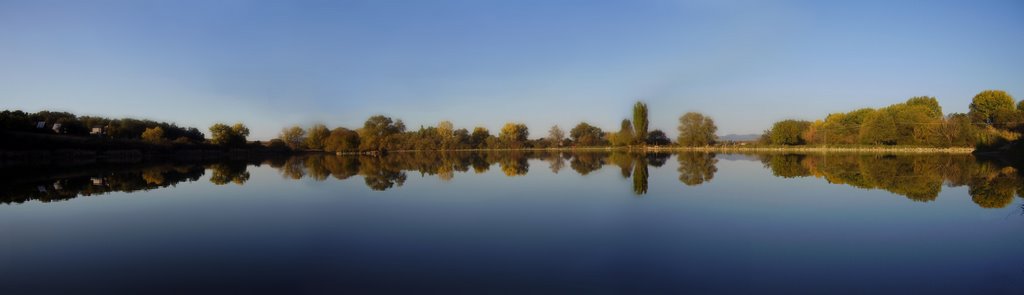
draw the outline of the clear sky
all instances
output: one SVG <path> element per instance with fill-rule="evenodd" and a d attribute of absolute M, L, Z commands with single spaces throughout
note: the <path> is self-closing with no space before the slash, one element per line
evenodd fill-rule
<path fill-rule="evenodd" d="M 582 120 L 613 131 L 638 99 L 650 104 L 652 125 L 674 136 L 678 117 L 686 111 L 701 111 L 715 118 L 721 133 L 759 133 L 781 118 L 816 119 L 828 113 L 889 105 L 917 95 L 936 96 L 946 112 L 965 112 L 972 96 L 983 89 L 1002 89 L 1024 99 L 1024 1 L 571 1 L 563 0 L 515 1 L 202 1 L 0 0 L 0 108 L 33 111 L 55 109 L 83 114 L 157 119 L 205 129 L 214 122 L 245 122 L 257 140 L 271 138 L 287 125 L 320 122 L 333 126 L 359 127 L 369 115 L 382 114 L 403 119 L 411 129 L 449 119 L 458 127 L 486 126 L 495 131 L 505 121 L 521 121 L 531 127 L 531 137 L 543 136 L 553 123 L 568 129 Z"/>

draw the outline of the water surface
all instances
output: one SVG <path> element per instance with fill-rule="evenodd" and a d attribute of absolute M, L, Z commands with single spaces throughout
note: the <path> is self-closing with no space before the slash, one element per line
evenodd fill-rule
<path fill-rule="evenodd" d="M 393 153 L 383 157 L 325 155 L 220 161 L 162 161 L 4 166 L 0 203 L 0 293 L 369 293 L 700 293 L 723 294 L 778 293 L 855 293 L 1024 294 L 1024 218 L 1021 206 L 1024 178 L 1018 169 L 964 155 L 659 154 L 523 152 L 458 153 Z"/>

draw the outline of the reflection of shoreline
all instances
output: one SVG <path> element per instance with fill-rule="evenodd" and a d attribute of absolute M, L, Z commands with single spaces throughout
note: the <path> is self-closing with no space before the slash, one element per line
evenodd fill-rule
<path fill-rule="evenodd" d="M 151 159 L 147 161 L 120 162 L 116 161 L 61 162 L 65 165 L 9 165 L 0 170 L 0 187 L 4 188 L 0 193 L 0 203 L 9 204 L 35 200 L 43 202 L 63 201 L 82 196 L 102 195 L 113 192 L 130 192 L 168 187 L 178 183 L 196 181 L 205 175 L 206 169 L 213 170 L 212 182 L 219 177 L 231 181 L 240 179 L 243 174 L 247 180 L 246 166 L 253 164 L 258 165 L 262 159 L 242 158 L 214 160 L 210 159 L 195 159 L 191 160 L 175 159 Z"/>
<path fill-rule="evenodd" d="M 1014 194 L 1024 198 L 1024 171 L 1017 168 L 990 161 L 980 161 L 969 155 L 948 155 L 936 154 L 909 156 L 858 154 L 825 155 L 821 154 L 794 154 L 775 153 L 757 155 L 774 176 L 785 178 L 814 177 L 823 179 L 832 184 L 840 184 L 865 189 L 879 189 L 920 202 L 935 201 L 944 186 L 953 187 L 967 186 L 970 195 L 975 203 L 984 208 L 1004 208 L 1012 202 Z"/>
<path fill-rule="evenodd" d="M 960 147 L 948 148 L 916 147 L 880 147 L 876 146 L 866 147 L 818 147 L 796 146 L 756 147 L 730 146 L 715 146 L 711 147 L 649 147 L 648 150 L 653 151 L 674 151 L 697 152 L 751 153 L 792 153 L 796 152 L 803 153 L 858 153 L 881 154 L 970 154 L 976 150 L 973 148 L 964 148 Z"/>
<path fill-rule="evenodd" d="M 46 202 L 118 191 L 128 192 L 166 187 L 178 183 L 198 180 L 209 170 L 211 183 L 218 185 L 232 184 L 243 185 L 249 180 L 248 165 L 267 165 L 278 170 L 284 179 L 345 180 L 359 175 L 370 190 L 381 191 L 403 186 L 409 174 L 434 175 L 444 182 L 452 181 L 462 173 L 484 173 L 495 167 L 508 178 L 527 175 L 530 169 L 546 169 L 556 174 L 567 169 L 582 176 L 609 166 L 616 167 L 623 179 L 631 179 L 632 190 L 637 196 L 648 193 L 649 167 L 662 167 L 673 154 L 663 153 L 633 153 L 594 151 L 569 153 L 549 150 L 527 151 L 451 152 L 397 152 L 379 156 L 359 155 L 310 154 L 288 157 L 244 157 L 227 160 L 202 159 L 193 161 L 160 159 L 135 163 L 97 163 L 69 166 L 9 166 L 0 173 L 0 183 L 5 189 L 0 194 L 0 202 L 9 204 L 35 200 Z M 741 154 L 761 163 L 775 176 L 784 178 L 811 177 L 821 178 L 833 184 L 841 184 L 864 189 L 881 189 L 912 200 L 926 202 L 936 199 L 943 186 L 967 186 L 973 201 L 984 208 L 1001 208 L 1011 203 L 1015 193 L 1024 195 L 1024 177 L 1021 170 L 1000 162 L 980 161 L 969 155 L 933 154 L 908 155 L 795 153 L 739 153 L 723 154 L 696 152 L 674 153 L 678 166 L 678 181 L 684 186 L 697 186 L 713 181 L 720 159 L 729 159 Z M 547 162 L 541 166 L 531 160 Z"/>
<path fill-rule="evenodd" d="M 453 152 L 595 152 L 599 151 L 610 152 L 663 152 L 667 153 L 678 152 L 711 152 L 734 153 L 764 153 L 773 152 L 792 153 L 796 152 L 805 153 L 873 153 L 896 154 L 928 154 L 932 153 L 947 154 L 969 154 L 975 152 L 975 148 L 965 147 L 952 147 L 948 148 L 926 147 L 891 146 L 737 146 L 717 146 L 695 147 L 665 146 L 623 147 L 573 147 L 551 148 L 523 148 L 513 149 L 509 148 L 495 149 L 464 149 L 442 150 L 403 150 L 389 151 L 389 153 Z M 347 153 L 355 155 L 362 153 Z"/>

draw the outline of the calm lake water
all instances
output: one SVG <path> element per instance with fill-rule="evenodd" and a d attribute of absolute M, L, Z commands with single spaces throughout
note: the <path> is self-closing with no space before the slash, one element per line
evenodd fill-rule
<path fill-rule="evenodd" d="M 761 294 L 765 293 L 1024 294 L 1024 218 L 1021 199 L 1024 177 L 1017 169 L 963 155 L 930 155 L 662 154 L 515 152 L 468 153 L 395 153 L 382 157 L 320 155 L 256 160 L 24 166 L 4 166 L 0 203 L 0 294 L 63 293 L 172 293 L 644 293 Z"/>

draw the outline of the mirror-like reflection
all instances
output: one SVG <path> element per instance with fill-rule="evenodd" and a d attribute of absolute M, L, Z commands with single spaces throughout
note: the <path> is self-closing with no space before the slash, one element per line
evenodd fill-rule
<path fill-rule="evenodd" d="M 177 183 L 200 180 L 209 169 L 211 183 L 218 185 L 244 185 L 250 177 L 247 167 L 251 165 L 267 165 L 277 170 L 284 179 L 347 180 L 358 175 L 369 189 L 380 191 L 402 187 L 410 173 L 436 177 L 444 182 L 456 181 L 460 173 L 486 173 L 496 165 L 503 175 L 513 177 L 526 175 L 532 169 L 546 169 L 556 174 L 565 171 L 566 163 L 577 175 L 586 176 L 610 165 L 624 178 L 631 179 L 633 192 L 640 197 L 648 192 L 651 169 L 658 169 L 675 155 L 680 187 L 697 186 L 713 181 L 718 168 L 720 154 L 698 152 L 673 154 L 659 153 L 526 151 L 494 151 L 490 152 L 416 152 L 392 153 L 382 156 L 315 154 L 290 157 L 278 157 L 221 161 L 161 161 L 141 163 L 90 163 L 67 166 L 10 166 L 4 168 L 0 201 L 6 204 L 21 203 L 31 200 L 47 202 L 114 192 L 129 192 L 167 187 Z M 1024 178 L 1020 169 L 994 161 L 981 161 L 970 155 L 791 154 L 782 153 L 738 155 L 749 160 L 758 160 L 775 176 L 782 178 L 816 177 L 833 184 L 840 184 L 865 189 L 881 189 L 915 201 L 926 202 L 936 200 L 944 185 L 951 187 L 968 186 L 971 199 L 981 208 L 1004 208 L 1012 202 L 1014 195 L 1024 196 Z"/>
<path fill-rule="evenodd" d="M 867 282 L 893 282 L 874 293 L 973 293 L 1020 294 L 1024 259 L 1010 254 L 1022 244 L 1021 169 L 995 160 L 980 160 L 968 155 L 770 154 L 497 151 L 489 152 L 394 152 L 379 156 L 319 154 L 277 157 L 245 156 L 229 159 L 141 159 L 136 162 L 94 162 L 0 165 L 0 228 L 5 239 L 0 274 L 10 282 L 0 289 L 28 295 L 41 286 L 69 286 L 52 293 L 140 294 L 169 281 L 184 287 L 176 294 L 213 286 L 229 293 L 259 293 L 315 284 L 334 294 L 362 290 L 401 293 L 438 290 L 472 281 L 484 292 L 522 283 L 534 290 L 556 285 L 556 293 L 580 293 L 615 288 L 623 283 L 652 288 L 620 291 L 624 293 L 686 293 L 719 290 L 726 294 L 775 293 L 809 294 L 833 286 L 861 286 Z M 818 284 L 795 289 L 777 289 L 796 276 Z M 231 278 L 212 282 L 226 274 L 245 279 L 244 285 Z M 757 278 L 737 289 L 736 278 Z M 408 284 L 392 290 L 395 281 Z M 957 282 L 953 287 L 935 282 Z"/>
<path fill-rule="evenodd" d="M 822 178 L 830 183 L 847 185 L 865 189 L 882 189 L 915 201 L 928 202 L 937 198 L 944 184 L 950 187 L 968 186 L 972 200 L 982 208 L 1003 208 L 1011 203 L 1014 195 L 1024 196 L 1024 178 L 1020 169 L 1010 166 L 1005 166 L 993 161 L 980 161 L 969 155 L 897 155 L 845 154 L 834 155 L 762 154 L 758 156 L 761 161 L 776 176 L 787 178 L 810 177 Z"/>
<path fill-rule="evenodd" d="M 712 153 L 683 153 L 676 156 L 679 163 L 679 181 L 688 186 L 696 186 L 712 180 L 717 169 L 716 165 L 717 163 L 716 155 Z"/>

